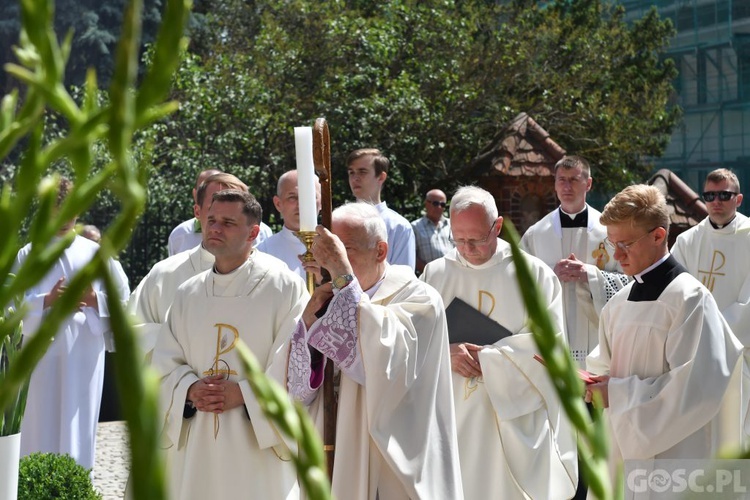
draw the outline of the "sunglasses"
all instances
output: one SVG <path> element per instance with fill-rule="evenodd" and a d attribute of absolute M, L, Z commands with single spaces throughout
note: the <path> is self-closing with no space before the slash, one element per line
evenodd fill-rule
<path fill-rule="evenodd" d="M 434 207 L 438 207 L 439 206 L 443 208 L 447 207 L 446 206 L 446 202 L 437 201 L 431 200 L 426 200 L 427 202 L 432 204 Z"/>
<path fill-rule="evenodd" d="M 702 198 L 707 202 L 712 202 L 718 197 L 719 200 L 723 202 L 729 201 L 732 197 L 738 194 L 734 192 L 728 191 L 708 191 L 703 193 L 702 194 Z"/>

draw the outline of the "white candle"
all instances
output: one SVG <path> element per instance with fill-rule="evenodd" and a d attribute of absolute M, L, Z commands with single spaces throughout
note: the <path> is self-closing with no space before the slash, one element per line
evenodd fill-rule
<path fill-rule="evenodd" d="M 311 127 L 294 127 L 295 139 L 296 160 L 298 179 L 298 193 L 300 217 L 300 231 L 314 231 L 317 224 L 317 209 L 315 191 L 315 175 L 313 161 L 313 140 Z"/>

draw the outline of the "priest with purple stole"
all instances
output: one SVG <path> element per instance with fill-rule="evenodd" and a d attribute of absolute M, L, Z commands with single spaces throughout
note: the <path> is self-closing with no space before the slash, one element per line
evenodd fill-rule
<path fill-rule="evenodd" d="M 333 496 L 353 500 L 462 499 L 452 398 L 445 312 L 441 298 L 433 288 L 417 279 L 411 267 L 387 264 L 388 247 L 386 227 L 377 210 L 370 203 L 356 202 L 337 208 L 332 215 L 332 233 L 320 225 L 311 250 L 318 264 L 330 271 L 333 281 L 317 288 L 294 331 L 289 362 L 287 387 L 292 395 L 310 406 L 311 415 L 320 421 L 324 358 L 330 358 L 340 370 L 341 378 L 336 425 L 336 444 L 332 483 Z M 321 309 L 330 298 L 326 311 Z"/>

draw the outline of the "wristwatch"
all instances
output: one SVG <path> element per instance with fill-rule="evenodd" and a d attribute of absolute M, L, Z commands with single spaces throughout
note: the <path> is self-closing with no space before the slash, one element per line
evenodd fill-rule
<path fill-rule="evenodd" d="M 338 276 L 332 280 L 332 285 L 334 289 L 340 290 L 346 286 L 354 280 L 354 276 L 351 274 L 345 274 Z"/>

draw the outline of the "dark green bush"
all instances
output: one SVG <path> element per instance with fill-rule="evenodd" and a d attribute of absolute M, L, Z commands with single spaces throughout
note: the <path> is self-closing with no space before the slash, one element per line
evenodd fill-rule
<path fill-rule="evenodd" d="M 95 490 L 90 475 L 90 471 L 80 465 L 68 454 L 63 455 L 52 453 L 33 453 L 21 459 L 19 467 L 18 500 L 64 499 L 71 500 L 101 500 L 102 496 Z"/>

